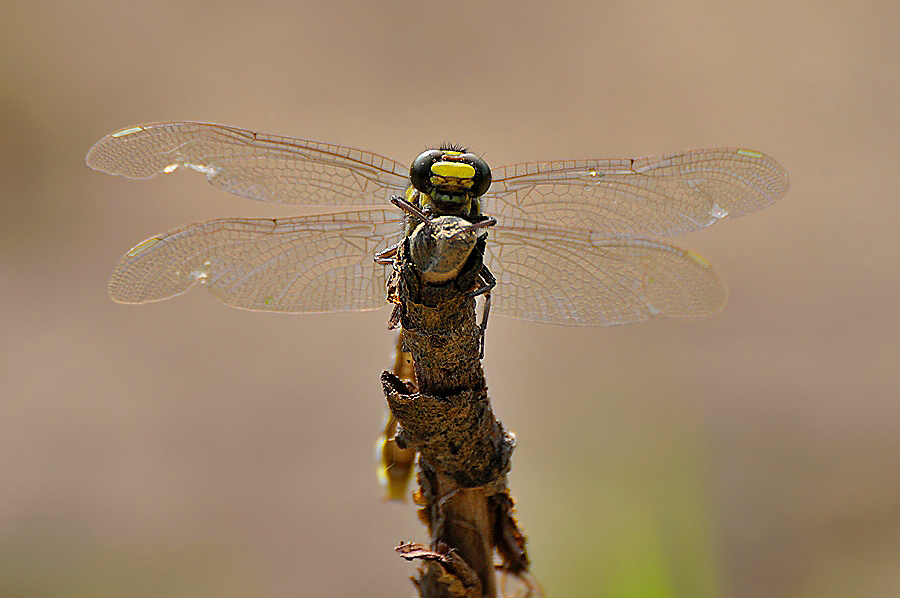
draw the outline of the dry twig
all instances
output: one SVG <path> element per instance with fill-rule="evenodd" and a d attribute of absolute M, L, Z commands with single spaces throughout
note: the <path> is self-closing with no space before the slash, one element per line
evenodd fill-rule
<path fill-rule="evenodd" d="M 430 546 L 406 543 L 397 548 L 404 558 L 421 562 L 416 585 L 422 597 L 482 598 L 496 596 L 494 553 L 500 555 L 500 569 L 517 575 L 527 573 L 529 565 L 524 538 L 515 521 L 513 503 L 506 486 L 514 438 L 493 415 L 481 363 L 482 328 L 476 323 L 475 300 L 469 291 L 477 287 L 483 263 L 484 238 L 480 238 L 459 274 L 449 283 L 437 285 L 424 282 L 410 255 L 409 240 L 398 250 L 389 293 L 397 305 L 405 349 L 412 354 L 415 371 L 415 384 L 407 383 L 388 371 L 382 374 L 382 385 L 389 407 L 401 426 L 395 438 L 398 446 L 416 448 L 420 454 L 416 499 L 431 537 Z"/>

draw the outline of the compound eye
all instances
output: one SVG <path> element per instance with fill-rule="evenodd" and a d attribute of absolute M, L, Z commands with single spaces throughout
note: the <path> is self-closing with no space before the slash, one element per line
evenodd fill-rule
<path fill-rule="evenodd" d="M 441 159 L 444 153 L 442 150 L 432 149 L 424 152 L 417 157 L 413 162 L 410 168 L 410 179 L 414 187 L 422 193 L 430 193 L 432 189 L 432 185 L 430 180 L 432 175 L 431 170 L 432 166 Z"/>
<path fill-rule="evenodd" d="M 475 172 L 471 189 L 471 193 L 472 197 L 479 197 L 488 191 L 492 181 L 491 171 L 488 165 L 484 159 L 473 154 L 464 154 L 466 162 L 474 168 Z"/>

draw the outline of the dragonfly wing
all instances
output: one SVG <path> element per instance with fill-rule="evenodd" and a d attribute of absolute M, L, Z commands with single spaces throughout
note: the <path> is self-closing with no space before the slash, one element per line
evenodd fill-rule
<path fill-rule="evenodd" d="M 204 173 L 213 185 L 240 196 L 261 201 L 303 205 L 388 205 L 391 194 L 400 193 L 408 186 L 408 168 L 391 159 L 369 152 L 308 140 L 264 134 L 216 124 L 185 122 L 174 122 L 135 126 L 111 134 L 96 142 L 86 155 L 86 164 L 93 169 L 134 179 L 143 179 L 185 168 Z"/>
<path fill-rule="evenodd" d="M 538 231 L 500 227 L 490 230 L 487 246 L 488 264 L 498 283 L 492 293 L 492 313 L 552 324 L 592 326 L 606 326 L 644 320 L 657 316 L 668 318 L 695 318 L 711 316 L 720 312 L 726 303 L 727 291 L 724 282 L 706 260 L 695 253 L 656 240 L 599 237 L 568 231 L 542 229 Z"/>
<path fill-rule="evenodd" d="M 373 262 L 374 251 L 400 239 L 402 218 L 393 210 L 359 210 L 333 214 L 277 219 L 220 219 L 186 226 L 146 240 L 124 255 L 112 274 L 109 289 L 114 300 L 125 303 L 141 303 L 166 299 L 183 293 L 199 282 L 206 285 L 213 295 L 228 305 L 251 310 L 298 313 L 367 310 L 385 306 L 385 267 Z"/>
<path fill-rule="evenodd" d="M 772 204 L 785 195 L 789 188 L 789 179 L 783 168 L 771 157 L 756 151 L 740 149 L 707 149 L 653 157 L 598 160 L 573 160 L 517 164 L 493 170 L 494 180 L 486 199 L 485 212 L 497 217 L 501 223 L 515 226 L 524 221 L 555 228 L 587 230 L 610 236 L 668 236 L 706 227 L 727 215 L 740 216 Z"/>

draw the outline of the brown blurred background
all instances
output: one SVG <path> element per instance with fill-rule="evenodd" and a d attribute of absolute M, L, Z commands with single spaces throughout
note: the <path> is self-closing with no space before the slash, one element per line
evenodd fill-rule
<path fill-rule="evenodd" d="M 84 167 L 83 156 L 93 140 L 126 125 L 161 120 L 204 120 L 365 148 L 407 162 L 429 143 L 464 141 L 496 165 L 538 159 L 642 155 L 690 148 L 738 145 L 770 152 L 790 171 L 793 189 L 779 205 L 677 240 L 707 256 L 730 282 L 731 301 L 723 316 L 700 322 L 655 322 L 608 329 L 561 328 L 494 318 L 489 332 L 485 365 L 496 412 L 519 437 L 511 480 L 537 574 L 550 596 L 888 597 L 900 595 L 900 304 L 898 4 L 886 1 L 626 2 L 218 2 L 6 2 L 0 28 L 0 597 L 409 597 L 412 566 L 392 554 L 396 541 L 427 538 L 410 505 L 384 504 L 375 478 L 374 445 L 384 407 L 377 376 L 390 365 L 393 336 L 385 328 L 388 311 L 320 316 L 261 315 L 227 308 L 199 289 L 172 301 L 140 307 L 117 306 L 106 295 L 106 278 L 120 255 L 139 240 L 183 223 L 215 217 L 291 214 L 288 208 L 253 203 L 213 189 L 199 176 L 177 175 L 140 183 L 101 175 Z"/>

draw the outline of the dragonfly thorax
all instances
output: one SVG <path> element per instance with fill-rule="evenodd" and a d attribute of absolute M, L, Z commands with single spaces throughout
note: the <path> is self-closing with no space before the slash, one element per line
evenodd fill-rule
<path fill-rule="evenodd" d="M 420 223 L 409 236 L 409 246 L 411 257 L 423 279 L 428 283 L 437 284 L 445 283 L 456 277 L 466 263 L 476 244 L 481 231 L 471 225 L 469 221 L 460 217 L 444 215 L 433 218 L 426 223 Z"/>

